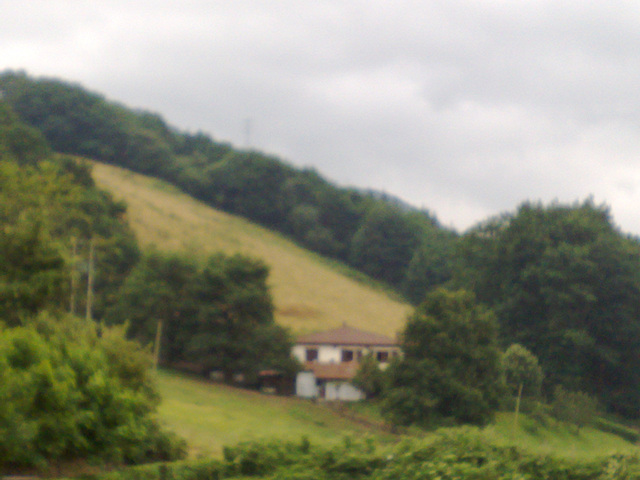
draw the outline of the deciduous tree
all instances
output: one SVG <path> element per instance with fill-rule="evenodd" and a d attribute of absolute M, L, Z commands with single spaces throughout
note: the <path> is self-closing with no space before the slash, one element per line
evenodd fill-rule
<path fill-rule="evenodd" d="M 401 336 L 404 355 L 402 360 L 394 364 L 388 369 L 389 381 L 384 396 L 384 409 L 391 420 L 398 424 L 417 424 L 426 425 L 440 418 L 452 418 L 459 422 L 483 423 L 490 419 L 498 405 L 503 392 L 497 324 L 493 313 L 476 303 L 474 295 L 465 290 L 453 291 L 438 289 L 428 295 L 424 301 L 409 318 Z"/>

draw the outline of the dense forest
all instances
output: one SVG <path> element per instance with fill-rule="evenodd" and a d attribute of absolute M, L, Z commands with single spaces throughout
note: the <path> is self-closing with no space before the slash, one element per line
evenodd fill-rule
<path fill-rule="evenodd" d="M 190 194 L 218 208 L 238 214 L 286 234 L 308 248 L 344 262 L 393 287 L 417 306 L 437 287 L 466 290 L 495 316 L 498 328 L 497 340 L 503 350 L 517 342 L 536 355 L 545 374 L 542 390 L 547 396 L 557 384 L 596 396 L 604 408 L 635 419 L 640 416 L 640 355 L 636 352 L 640 339 L 640 244 L 637 238 L 626 235 L 615 225 L 607 207 L 587 199 L 570 205 L 525 202 L 514 211 L 488 220 L 462 234 L 443 229 L 431 213 L 412 208 L 383 194 L 336 187 L 313 170 L 296 168 L 276 158 L 256 151 L 241 151 L 201 133 L 183 133 L 165 123 L 159 115 L 128 109 L 77 86 L 57 80 L 32 78 L 23 73 L 7 72 L 0 75 L 0 89 L 5 100 L 29 127 L 22 126 L 22 137 L 42 135 L 56 152 L 89 157 L 168 180 Z M 192 280 L 207 272 L 188 264 L 182 266 Z M 103 299 L 96 302 L 97 312 L 113 290 L 106 284 L 99 289 Z M 90 181 L 87 172 L 69 163 L 70 174 Z M 135 248 L 117 250 L 120 255 L 136 256 Z M 113 280 L 123 273 L 114 260 Z M 124 307 L 122 296 L 119 308 L 139 308 L 133 303 Z M 146 276 L 143 263 L 135 275 Z M 128 280 L 129 288 L 136 288 L 134 280 Z M 196 345 L 179 347 L 197 351 Z M 20 155 L 18 143 L 12 148 Z M 21 162 L 30 162 L 27 154 Z"/>

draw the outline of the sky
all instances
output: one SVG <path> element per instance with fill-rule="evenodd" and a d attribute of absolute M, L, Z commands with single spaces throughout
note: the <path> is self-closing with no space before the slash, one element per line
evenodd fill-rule
<path fill-rule="evenodd" d="M 609 207 L 614 221 L 625 233 L 640 233 L 640 2 L 453 0 L 336 1 L 310 0 L 28 0 L 0 0 L 0 69 L 24 70 L 32 76 L 56 77 L 82 86 L 126 105 L 155 112 L 181 131 L 203 131 L 217 140 L 269 153 L 299 167 L 312 167 L 335 184 L 382 190 L 436 215 L 442 225 L 462 231 L 494 215 L 513 211 L 524 201 L 572 203 L 590 198 Z"/>

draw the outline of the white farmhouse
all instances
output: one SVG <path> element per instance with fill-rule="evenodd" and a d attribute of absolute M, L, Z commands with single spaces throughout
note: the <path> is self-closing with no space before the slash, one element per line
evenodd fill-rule
<path fill-rule="evenodd" d="M 293 355 L 303 364 L 304 368 L 298 375 L 296 379 L 296 395 L 307 398 L 320 398 L 328 400 L 340 400 L 353 401 L 365 398 L 364 392 L 358 389 L 350 383 L 358 369 L 360 359 L 371 353 L 380 364 L 381 368 L 385 368 L 390 360 L 401 353 L 397 341 L 385 336 L 349 327 L 345 324 L 341 327 L 333 330 L 299 336 L 293 349 Z"/>

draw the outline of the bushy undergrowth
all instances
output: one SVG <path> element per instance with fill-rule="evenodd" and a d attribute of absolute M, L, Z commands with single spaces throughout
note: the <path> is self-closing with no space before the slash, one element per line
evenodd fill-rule
<path fill-rule="evenodd" d="M 382 447 L 366 440 L 346 441 L 341 445 L 332 447 L 313 446 L 305 439 L 298 443 L 272 441 L 243 443 L 225 450 L 223 460 L 201 460 L 169 464 L 155 464 L 102 475 L 94 480 L 214 480 L 248 478 L 296 480 L 340 480 L 355 479 L 390 480 L 466 480 L 537 480 L 541 479 L 580 480 L 640 479 L 640 458 L 636 456 L 614 456 L 586 461 L 572 460 L 533 454 L 515 447 L 497 445 L 476 429 L 460 428 L 441 432 L 429 440 L 407 439 L 392 447 Z"/>
<path fill-rule="evenodd" d="M 99 329 L 95 324 L 71 317 L 60 320 L 42 315 L 25 326 L 5 329 L 0 326 L 0 471 L 28 468 L 45 468 L 52 463 L 63 463 L 83 459 L 100 463 L 137 463 L 155 460 L 173 460 L 185 456 L 185 442 L 161 428 L 154 415 L 159 399 L 149 373 L 149 358 L 136 344 L 125 339 L 123 329 Z"/>

